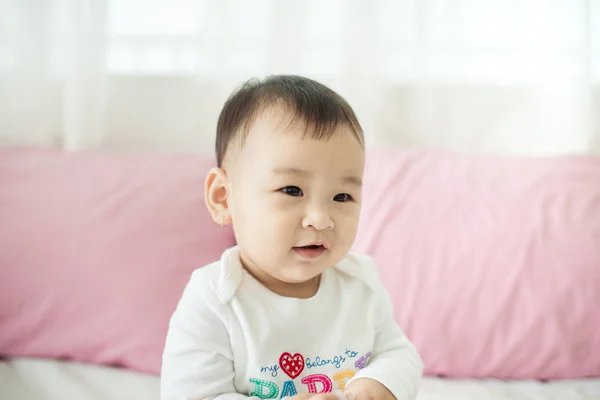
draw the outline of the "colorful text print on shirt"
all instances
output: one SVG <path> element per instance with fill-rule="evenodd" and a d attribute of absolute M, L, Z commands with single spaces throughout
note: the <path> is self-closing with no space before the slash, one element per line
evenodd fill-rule
<path fill-rule="evenodd" d="M 280 368 L 279 365 L 275 365 L 271 366 L 261 367 L 261 373 L 264 372 L 268 372 L 270 373 L 272 377 L 276 377 Z"/>
<path fill-rule="evenodd" d="M 299 353 L 297 353 L 292 356 L 290 353 L 285 352 L 281 354 L 279 360 L 279 364 L 282 370 L 292 379 L 296 378 L 304 369 L 305 364 L 303 356 Z"/>
<path fill-rule="evenodd" d="M 355 366 L 359 369 L 361 369 L 365 367 L 366 366 L 371 355 L 371 352 L 369 352 L 355 362 Z"/>
<path fill-rule="evenodd" d="M 331 365 L 338 369 L 342 368 L 344 363 L 349 359 L 357 357 L 359 353 L 355 351 L 346 349 L 344 352 L 333 356 L 324 356 L 318 355 L 314 358 L 308 357 L 304 360 L 304 367 L 309 369 L 327 366 L 327 365 Z M 268 373 L 273 377 L 277 377 L 278 373 L 281 369 L 280 364 L 274 364 L 276 365 L 262 366 L 260 372 L 263 373 Z M 370 353 L 356 361 L 355 367 L 361 369 L 366 365 L 366 361 L 370 354 Z M 282 356 L 287 355 L 287 359 L 292 356 L 288 353 L 283 353 Z M 303 357 L 299 353 L 294 356 L 298 356 Z"/>
<path fill-rule="evenodd" d="M 344 353 L 336 355 L 332 357 L 328 357 L 316 356 L 313 360 L 309 357 L 306 358 L 306 366 L 308 369 L 322 367 L 328 365 L 332 365 L 339 370 L 345 362 L 350 358 L 355 358 L 358 354 L 358 352 L 351 350 L 346 349 Z M 358 369 L 362 368 L 355 364 Z"/>
<path fill-rule="evenodd" d="M 304 369 L 305 364 L 308 369 L 328 366 L 332 366 L 338 369 L 341 367 L 346 368 L 348 367 L 343 365 L 348 359 L 356 358 L 360 353 L 350 350 L 346 350 L 343 355 L 335 356 L 331 358 L 322 358 L 318 355 L 312 362 L 307 358 L 305 363 L 303 356 L 297 352 L 293 357 L 290 353 L 283 353 L 279 361 L 281 370 L 285 372 L 292 380 L 285 381 L 281 390 L 277 383 L 269 380 L 259 379 L 249 379 L 254 386 L 254 390 L 251 391 L 250 396 L 254 396 L 263 399 L 273 399 L 278 398 L 291 397 L 298 394 L 298 388 L 306 388 L 300 392 L 306 392 L 314 394 L 333 392 L 335 384 L 336 386 L 335 390 L 343 391 L 348 381 L 355 375 L 355 371 L 350 369 L 344 369 L 334 374 L 330 377 L 321 373 L 316 373 L 303 377 L 297 385 L 306 385 L 297 387 L 294 379 L 299 376 Z M 354 361 L 354 368 L 361 369 L 365 367 L 371 355 L 370 352 Z M 269 373 L 275 378 L 277 374 L 277 365 L 261 368 L 261 373 Z"/>
<path fill-rule="evenodd" d="M 302 384 L 306 385 L 307 392 L 312 394 L 329 393 L 333 391 L 333 382 L 337 383 L 337 388 L 341 391 L 345 390 L 346 382 L 354 376 L 354 371 L 348 370 L 344 370 L 333 375 L 333 380 L 324 374 L 314 374 L 306 376 L 301 379 Z M 280 394 L 279 388 L 275 382 L 259 379 L 250 379 L 250 382 L 254 384 L 254 388 L 249 395 L 263 399 L 271 399 L 289 397 L 295 396 L 298 392 L 296 385 L 293 380 L 285 381 Z"/>

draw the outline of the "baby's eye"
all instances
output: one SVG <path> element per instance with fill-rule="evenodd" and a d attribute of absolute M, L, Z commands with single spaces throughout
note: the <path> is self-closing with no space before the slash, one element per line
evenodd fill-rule
<path fill-rule="evenodd" d="M 288 195 L 296 197 L 304 195 L 301 189 L 299 187 L 295 186 L 286 186 L 279 190 Z"/>
<path fill-rule="evenodd" d="M 334 201 L 341 202 L 346 202 L 352 200 L 352 196 L 346 193 L 341 193 L 334 196 Z"/>

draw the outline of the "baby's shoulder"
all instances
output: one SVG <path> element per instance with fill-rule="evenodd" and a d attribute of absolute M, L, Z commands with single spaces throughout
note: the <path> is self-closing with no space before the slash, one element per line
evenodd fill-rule
<path fill-rule="evenodd" d="M 232 257 L 235 261 L 235 255 L 229 254 L 236 251 L 231 249 L 225 252 L 220 260 L 214 262 L 197 269 L 192 274 L 188 286 L 193 287 L 199 290 L 207 291 L 214 295 L 222 305 L 228 303 L 238 287 L 241 280 L 241 266 L 237 265 L 238 263 L 232 262 Z"/>
<path fill-rule="evenodd" d="M 376 264 L 370 256 L 364 254 L 350 253 L 339 262 L 335 267 L 337 271 L 351 278 L 359 281 L 364 284 L 370 289 L 376 291 L 380 290 L 381 284 Z"/>

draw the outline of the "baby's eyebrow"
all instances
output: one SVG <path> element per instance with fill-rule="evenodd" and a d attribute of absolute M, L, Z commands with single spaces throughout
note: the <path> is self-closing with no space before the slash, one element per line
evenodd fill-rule
<path fill-rule="evenodd" d="M 362 187 L 363 184 L 361 179 L 355 176 L 349 176 L 342 178 L 342 181 L 359 187 Z"/>
<path fill-rule="evenodd" d="M 307 176 L 305 175 L 310 175 L 312 174 L 308 171 L 292 167 L 279 167 L 272 170 L 272 172 L 276 174 L 285 174 L 302 175 Z"/>

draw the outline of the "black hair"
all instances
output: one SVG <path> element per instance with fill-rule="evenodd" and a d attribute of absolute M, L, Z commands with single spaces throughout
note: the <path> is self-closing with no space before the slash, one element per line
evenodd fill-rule
<path fill-rule="evenodd" d="M 310 133 L 312 138 L 319 139 L 328 139 L 339 125 L 347 126 L 354 136 L 364 145 L 364 137 L 362 129 L 354 112 L 346 100 L 334 91 L 326 86 L 309 78 L 293 75 L 272 75 L 263 80 L 253 79 L 249 80 L 231 94 L 223 106 L 217 123 L 216 148 L 217 164 L 221 167 L 230 144 L 241 135 L 243 140 L 255 119 L 263 112 L 271 108 L 279 107 L 291 113 L 292 117 L 291 123 L 299 120 L 306 123 L 306 134 Z"/>

